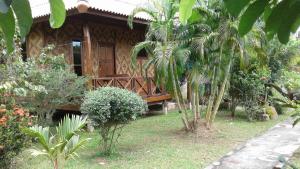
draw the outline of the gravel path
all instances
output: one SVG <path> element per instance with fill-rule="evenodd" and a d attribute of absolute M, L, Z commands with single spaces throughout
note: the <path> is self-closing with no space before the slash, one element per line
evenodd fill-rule
<path fill-rule="evenodd" d="M 250 140 L 244 145 L 230 152 L 220 159 L 204 169 L 265 169 L 280 168 L 281 165 L 278 160 L 279 156 L 283 156 L 287 159 L 291 157 L 294 152 L 300 147 L 300 124 L 296 125 L 293 129 L 291 119 L 290 119 L 278 124 L 270 129 L 262 135 L 257 137 Z"/>

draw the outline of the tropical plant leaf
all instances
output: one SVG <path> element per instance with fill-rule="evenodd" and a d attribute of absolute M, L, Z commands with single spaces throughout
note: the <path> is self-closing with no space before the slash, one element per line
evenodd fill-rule
<path fill-rule="evenodd" d="M 12 0 L 0 0 L 0 13 L 7 13 L 9 11 L 11 3 L 12 3 Z"/>
<path fill-rule="evenodd" d="M 29 0 L 14 0 L 12 3 L 12 7 L 14 11 L 20 31 L 20 34 L 22 38 L 26 38 L 25 37 L 29 32 L 33 21 L 31 11 L 30 5 L 28 1 Z"/>
<path fill-rule="evenodd" d="M 268 4 L 265 9 L 263 16 L 264 21 L 266 22 L 270 15 L 272 11 L 271 4 Z"/>
<path fill-rule="evenodd" d="M 249 6 L 246 10 L 241 17 L 238 30 L 239 30 L 240 35 L 242 36 L 248 33 L 252 28 L 257 19 L 259 18 L 264 11 L 264 10 L 267 5 L 269 1 L 267 0 L 256 0 L 256 1 L 249 5 Z"/>
<path fill-rule="evenodd" d="M 279 41 L 282 43 L 286 44 L 289 40 L 290 34 L 292 32 L 293 24 L 296 23 L 297 20 L 299 16 L 300 3 L 299 1 L 295 1 L 288 11 L 284 18 L 282 23 L 279 28 L 277 33 Z"/>
<path fill-rule="evenodd" d="M 202 15 L 200 14 L 201 13 L 197 11 L 199 10 L 193 10 L 191 15 L 188 20 L 189 23 L 191 24 L 196 23 L 201 21 L 202 17 Z"/>
<path fill-rule="evenodd" d="M 295 22 L 293 23 L 291 31 L 294 33 L 296 33 L 296 32 L 298 29 L 300 25 L 300 15 L 296 16 L 297 18 Z"/>
<path fill-rule="evenodd" d="M 141 50 L 146 48 L 154 44 L 154 42 L 150 41 L 143 41 L 145 42 L 141 42 L 135 45 L 131 52 L 131 65 L 134 69 L 136 66 L 137 61 L 136 59 L 138 54 Z"/>
<path fill-rule="evenodd" d="M 4 32 L 4 37 L 6 42 L 7 48 L 8 53 L 11 53 L 14 49 L 14 41 L 13 41 L 15 30 L 15 20 L 13 12 L 11 8 L 10 8 L 7 13 L 0 13 L 0 29 L 1 27 L 3 34 Z"/>
<path fill-rule="evenodd" d="M 234 16 L 238 16 L 243 9 L 249 4 L 250 0 L 224 0 L 225 5 L 229 12 Z"/>
<path fill-rule="evenodd" d="M 39 142 L 46 151 L 49 151 L 50 150 L 49 143 L 49 127 L 42 128 L 44 127 L 41 126 L 32 126 L 34 127 L 27 128 L 23 128 L 22 131 L 28 135 L 32 137 L 37 138 Z"/>
<path fill-rule="evenodd" d="M 285 20 L 285 16 L 282 15 L 282 13 L 286 13 L 288 9 L 289 4 L 289 0 L 283 0 L 285 1 L 281 1 L 277 6 L 275 6 L 271 13 L 266 22 L 266 26 L 265 28 L 266 32 L 277 33 L 278 30 L 283 20 L 284 18 Z"/>
<path fill-rule="evenodd" d="M 29 149 L 28 151 L 30 152 L 32 156 L 36 157 L 40 155 L 47 155 L 47 153 L 46 152 L 35 149 Z"/>
<path fill-rule="evenodd" d="M 186 23 L 187 25 L 187 20 L 191 17 L 192 13 L 192 8 L 194 5 L 196 1 L 197 0 L 182 0 L 180 1 L 179 14 L 179 19 L 181 23 L 185 25 Z"/>
<path fill-rule="evenodd" d="M 138 7 L 134 9 L 128 17 L 128 18 L 127 22 L 129 27 L 132 29 L 133 29 L 133 20 L 135 16 L 139 13 L 143 12 L 150 16 L 152 20 L 155 20 L 157 18 L 155 13 L 146 7 Z"/>
<path fill-rule="evenodd" d="M 51 12 L 49 21 L 52 28 L 58 28 L 62 26 L 65 20 L 66 14 L 65 6 L 63 0 L 49 0 L 50 6 L 50 8 Z"/>
<path fill-rule="evenodd" d="M 71 145 L 69 150 L 68 148 L 68 153 L 67 151 L 65 158 L 66 160 L 70 158 L 71 157 L 77 156 L 76 151 L 81 148 L 83 148 L 86 143 L 90 140 L 92 139 L 90 138 L 88 138 L 81 141 L 79 141 L 79 136 L 74 137 L 76 136 L 74 136 L 70 141 L 70 143 L 73 145 Z"/>
<path fill-rule="evenodd" d="M 79 116 L 74 115 L 73 114 L 71 118 L 67 117 L 66 117 L 60 122 L 58 127 L 57 128 L 57 132 L 59 136 L 62 140 L 60 141 L 70 140 L 74 135 L 77 132 L 85 125 L 87 117 L 84 118 Z"/>

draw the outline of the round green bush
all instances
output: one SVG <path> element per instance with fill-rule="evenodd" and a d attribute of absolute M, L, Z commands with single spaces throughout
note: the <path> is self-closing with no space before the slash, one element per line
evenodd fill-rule
<path fill-rule="evenodd" d="M 143 99 L 138 95 L 132 92 L 127 90 L 114 87 L 103 87 L 96 90 L 86 93 L 83 104 L 81 106 L 81 111 L 88 114 L 89 118 L 94 122 L 95 126 L 111 125 L 118 124 L 125 124 L 137 118 L 137 116 L 145 112 L 146 110 L 146 105 Z"/>
<path fill-rule="evenodd" d="M 134 93 L 127 90 L 114 87 L 105 87 L 89 92 L 85 96 L 84 101 L 81 106 L 82 113 L 87 113 L 89 118 L 91 119 L 95 127 L 98 127 L 103 143 L 104 152 L 106 155 L 110 155 L 115 143 L 116 143 L 122 131 L 122 128 L 128 123 L 133 120 L 136 120 L 138 115 L 139 115 L 146 111 L 146 104 L 141 97 Z"/>

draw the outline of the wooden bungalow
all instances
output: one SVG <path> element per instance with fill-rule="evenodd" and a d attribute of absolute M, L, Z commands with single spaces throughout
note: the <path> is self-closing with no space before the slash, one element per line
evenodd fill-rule
<path fill-rule="evenodd" d="M 85 75 L 93 78 L 88 85 L 93 88 L 108 86 L 113 86 L 127 89 L 135 92 L 142 96 L 148 103 L 155 103 L 164 101 L 170 99 L 170 95 L 166 93 L 163 89 L 155 84 L 153 77 L 153 69 L 147 72 L 149 78 L 145 79 L 141 74 L 142 69 L 142 65 L 147 59 L 146 53 L 141 52 L 138 57 L 138 65 L 136 71 L 131 68 L 131 62 L 130 53 L 133 46 L 144 39 L 145 32 L 148 22 L 146 16 L 141 15 L 134 19 L 134 29 L 131 31 L 127 25 L 127 17 L 140 0 L 89 0 L 88 9 L 83 11 L 78 9 L 78 0 L 65 0 L 67 11 L 67 17 L 63 26 L 58 29 L 51 29 L 49 23 L 49 5 L 46 0 L 30 0 L 34 20 L 34 24 L 26 40 L 26 53 L 29 57 L 38 55 L 41 49 L 49 44 L 55 44 L 54 54 L 64 54 L 66 61 L 74 67 L 74 72 L 80 76 Z"/>

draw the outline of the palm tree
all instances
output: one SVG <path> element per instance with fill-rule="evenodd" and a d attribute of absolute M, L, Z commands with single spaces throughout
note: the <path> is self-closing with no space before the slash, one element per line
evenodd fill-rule
<path fill-rule="evenodd" d="M 178 30 L 178 25 L 176 25 L 177 18 L 176 13 L 178 10 L 178 2 L 175 0 L 152 0 L 151 3 L 144 6 L 141 6 L 134 9 L 128 19 L 128 24 L 131 28 L 133 27 L 132 22 L 134 16 L 141 12 L 147 13 L 150 17 L 151 21 L 144 41 L 139 43 L 133 48 L 132 53 L 132 60 L 133 66 L 135 66 L 137 54 L 143 49 L 147 51 L 149 58 L 148 62 L 144 66 L 144 71 L 148 70 L 150 66 L 154 66 L 155 76 L 156 82 L 166 87 L 169 92 L 174 96 L 178 105 L 179 111 L 182 115 L 182 120 L 186 130 L 191 130 L 192 128 L 189 124 L 187 111 L 184 102 L 180 89 L 179 79 L 182 74 L 184 69 L 185 63 L 190 53 L 188 49 L 181 45 L 181 43 L 176 39 L 176 35 Z"/>
<path fill-rule="evenodd" d="M 56 129 L 56 135 L 50 135 L 49 127 L 35 126 L 29 128 L 25 128 L 23 131 L 30 136 L 36 138 L 41 147 L 34 149 L 30 149 L 31 153 L 34 157 L 41 155 L 45 156 L 52 162 L 54 169 L 58 169 L 60 165 L 59 160 L 67 160 L 70 158 L 74 158 L 78 156 L 77 152 L 90 138 L 80 140 L 79 135 L 77 134 L 80 129 L 84 126 L 86 122 L 86 118 L 81 118 L 83 117 L 73 115 L 72 118 L 66 117 L 61 121 Z"/>
<path fill-rule="evenodd" d="M 227 13 L 222 3 L 215 1 L 206 2 L 198 1 L 198 3 L 193 10 L 197 12 L 201 19 L 198 23 L 196 19 L 188 20 L 188 27 L 193 28 L 188 30 L 189 44 L 191 52 L 190 60 L 192 60 L 188 74 L 189 79 L 195 100 L 192 102 L 197 102 L 194 114 L 195 114 L 199 111 L 197 107 L 198 103 L 198 92 L 202 77 L 208 78 L 210 80 L 212 88 L 207 107 L 205 120 L 209 129 L 213 122 L 225 92 L 226 86 L 228 86 L 228 80 L 230 76 L 231 62 L 238 52 L 243 59 L 243 39 L 240 38 L 238 34 L 236 21 Z M 197 116 L 196 115 L 194 121 L 195 121 Z"/>
<path fill-rule="evenodd" d="M 193 130 L 197 125 L 197 121 L 200 117 L 199 102 L 199 89 L 204 79 L 208 79 L 211 84 L 210 96 L 208 102 L 205 119 L 208 129 L 212 125 L 229 82 L 232 63 L 235 58 L 241 59 L 241 67 L 243 65 L 247 48 L 244 44 L 250 43 L 253 37 L 249 38 L 250 34 L 243 38 L 238 35 L 238 24 L 235 18 L 228 13 L 223 3 L 217 0 L 208 1 L 202 0 L 198 0 L 193 9 L 191 18 L 188 20 L 186 25 L 181 25 L 177 22 L 176 13 L 178 10 L 178 3 L 174 0 L 165 0 L 161 1 L 151 1 L 151 4 L 143 7 L 139 7 L 134 10 L 128 20 L 129 27 L 132 27 L 132 21 L 134 16 L 140 12 L 147 13 L 150 17 L 151 21 L 146 36 L 145 41 L 140 43 L 135 46 L 132 52 L 132 60 L 135 64 L 138 52 L 142 49 L 146 49 L 150 57 L 148 62 L 143 66 L 146 71 L 150 66 L 154 66 L 156 78 L 157 82 L 167 87 L 174 96 L 178 104 L 180 113 L 182 112 L 182 120 L 187 130 Z M 189 122 L 185 106 L 180 89 L 179 80 L 180 76 L 186 76 L 190 85 L 192 93 L 192 109 L 194 114 L 193 125 Z M 254 37 L 255 41 L 260 38 Z"/>

